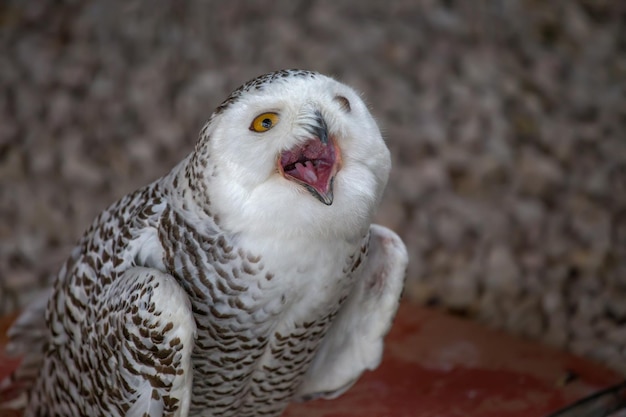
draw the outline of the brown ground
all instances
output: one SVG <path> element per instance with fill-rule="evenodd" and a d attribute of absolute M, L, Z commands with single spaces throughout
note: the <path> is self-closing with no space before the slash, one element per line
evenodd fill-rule
<path fill-rule="evenodd" d="M 49 2 L 16 0 L 0 3 L 0 312 L 14 311 L 49 279 L 92 218 L 115 199 L 166 172 L 191 149 L 202 123 L 228 92 L 247 79 L 278 68 L 301 67 L 330 74 L 362 91 L 379 122 L 394 156 L 394 170 L 377 220 L 399 231 L 409 246 L 411 257 L 407 296 L 472 316 L 490 324 L 596 358 L 626 372 L 626 52 L 626 2 L 603 0 L 388 1 L 290 1 L 262 2 L 226 1 L 149 2 L 100 0 Z"/>

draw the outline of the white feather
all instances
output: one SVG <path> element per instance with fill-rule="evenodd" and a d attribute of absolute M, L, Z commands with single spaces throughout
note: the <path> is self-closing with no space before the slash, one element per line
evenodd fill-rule
<path fill-rule="evenodd" d="M 353 291 L 337 316 L 322 345 L 310 367 L 296 396 L 302 399 L 310 399 L 319 397 L 334 398 L 349 388 L 365 370 L 375 369 L 380 364 L 383 348 L 383 339 L 390 327 L 397 308 L 403 286 L 408 258 L 405 246 L 399 237 L 389 229 L 373 224 L 370 233 L 370 244 L 368 257 Z"/>
<path fill-rule="evenodd" d="M 127 412 L 126 417 L 159 417 L 163 416 L 163 403 L 160 401 L 152 398 L 153 389 L 148 382 L 144 381 L 137 389 L 137 396 L 133 404 Z"/>

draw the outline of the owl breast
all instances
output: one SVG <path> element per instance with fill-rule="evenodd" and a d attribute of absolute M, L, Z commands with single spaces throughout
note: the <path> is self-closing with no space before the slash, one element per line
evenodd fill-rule
<path fill-rule="evenodd" d="M 266 415 L 279 415 L 293 396 L 326 332 L 351 288 L 356 252 L 351 244 L 339 244 L 337 248 L 303 246 L 294 241 L 289 245 L 242 241 L 234 242 L 223 235 L 207 237 L 183 222 L 172 211 L 172 229 L 163 236 L 166 267 L 190 296 L 197 327 L 196 345 L 193 354 L 194 376 L 191 415 L 247 416 Z M 309 261 L 303 261 L 302 250 L 306 250 Z M 251 248 L 264 247 L 263 255 Z"/>

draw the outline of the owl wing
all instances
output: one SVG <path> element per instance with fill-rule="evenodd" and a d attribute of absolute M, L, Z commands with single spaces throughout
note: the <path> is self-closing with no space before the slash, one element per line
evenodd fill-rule
<path fill-rule="evenodd" d="M 376 369 L 381 360 L 383 349 L 383 339 L 390 327 L 396 312 L 403 287 L 408 257 L 404 243 L 393 231 L 378 225 L 372 225 L 370 229 L 370 238 L 368 255 L 357 279 L 357 284 L 336 317 L 313 361 L 296 395 L 296 400 L 308 400 L 318 398 L 334 398 L 340 395 L 353 385 L 365 369 Z"/>
<path fill-rule="evenodd" d="M 196 331 L 196 326 L 188 296 L 171 275 L 150 268 L 134 267 L 126 271 L 121 279 L 117 280 L 120 284 L 109 292 L 109 303 L 113 310 L 105 318 L 110 326 L 98 326 L 103 333 L 98 335 L 99 340 L 111 339 L 116 346 L 107 346 L 108 349 L 114 348 L 117 353 L 112 365 L 113 372 L 119 372 L 118 380 L 123 378 L 123 384 L 111 388 L 120 390 L 125 386 L 134 387 L 125 394 L 125 400 L 131 406 L 126 413 L 127 417 L 158 416 L 186 416 L 190 405 L 193 374 L 191 359 Z"/>
<path fill-rule="evenodd" d="M 5 354 L 9 357 L 17 357 L 22 356 L 19 367 L 9 376 L 0 382 L 0 416 L 3 410 L 23 409 L 27 402 L 26 393 L 34 382 L 41 368 L 42 360 L 42 353 L 46 340 L 45 311 L 52 291 L 50 289 L 43 292 L 36 297 L 13 323 L 7 333 L 9 342 L 5 347 Z"/>
<path fill-rule="evenodd" d="M 40 364 L 38 374 L 43 376 L 44 391 L 54 390 L 54 386 L 89 380 L 89 384 L 99 388 L 79 393 L 86 403 L 93 404 L 99 409 L 121 407 L 127 417 L 187 416 L 192 392 L 192 374 L 191 355 L 194 345 L 196 326 L 188 297 L 172 276 L 151 268 L 134 267 L 127 270 L 111 284 L 101 297 L 95 322 L 83 325 L 86 350 L 61 345 L 47 352 L 47 360 Z M 34 405 L 30 403 L 29 408 L 40 406 L 44 408 L 55 404 L 44 404 Z M 73 365 L 66 363 L 69 357 L 77 363 Z M 32 401 L 45 401 L 35 397 Z"/>

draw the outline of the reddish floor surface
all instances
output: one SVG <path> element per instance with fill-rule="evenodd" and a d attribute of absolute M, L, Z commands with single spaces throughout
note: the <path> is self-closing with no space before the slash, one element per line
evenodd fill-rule
<path fill-rule="evenodd" d="M 435 311 L 407 304 L 402 304 L 393 328 L 388 336 L 383 363 L 376 371 L 366 373 L 352 389 L 339 398 L 291 405 L 284 417 L 479 417 L 540 417 L 586 395 L 615 383 L 622 379 L 619 375 L 593 363 L 565 353 L 487 329 L 473 322 L 457 318 Z M 9 360 L 0 354 L 0 379 L 14 368 L 17 362 Z M 2 345 L 6 327 L 10 319 L 0 320 L 0 345 Z"/>
<path fill-rule="evenodd" d="M 287 410 L 286 417 L 475 417 L 541 417 L 591 393 L 620 381 L 620 376 L 596 364 L 556 350 L 484 328 L 479 324 L 409 304 L 403 304 L 388 338 L 383 362 L 376 371 L 366 373 L 354 387 L 339 399 L 329 401 L 323 400 L 294 405 Z"/>

